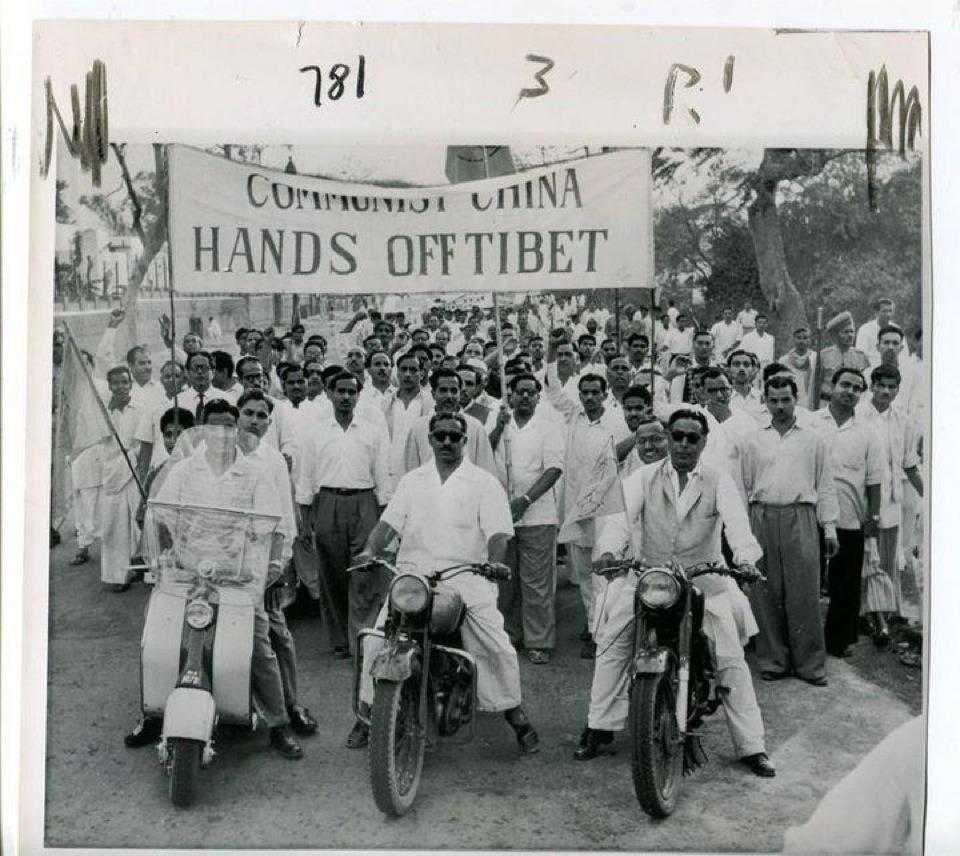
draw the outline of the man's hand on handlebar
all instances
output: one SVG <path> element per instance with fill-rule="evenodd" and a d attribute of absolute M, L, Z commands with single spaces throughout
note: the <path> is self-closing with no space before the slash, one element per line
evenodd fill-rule
<path fill-rule="evenodd" d="M 493 581 L 499 580 L 508 581 L 511 577 L 511 570 L 509 566 L 503 563 L 497 562 L 490 562 L 485 564 L 485 571 L 484 576 Z"/>
<path fill-rule="evenodd" d="M 765 581 L 765 576 L 756 566 L 748 562 L 738 564 L 738 572 L 743 583 L 752 583 Z"/>
<path fill-rule="evenodd" d="M 609 578 L 613 576 L 618 572 L 614 569 L 620 564 L 611 552 L 604 553 L 593 562 L 592 569 L 593 573 L 602 576 Z"/>

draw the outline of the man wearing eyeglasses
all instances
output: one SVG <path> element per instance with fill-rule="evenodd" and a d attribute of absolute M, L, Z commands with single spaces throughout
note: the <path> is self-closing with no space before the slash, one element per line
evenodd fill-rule
<path fill-rule="evenodd" d="M 186 363 L 186 370 L 189 386 L 178 397 L 178 405 L 192 412 L 198 425 L 202 421 L 203 409 L 206 403 L 214 399 L 229 400 L 229 396 L 222 390 L 218 389 L 212 385 L 213 375 L 213 357 L 205 351 L 199 351 L 189 354 Z"/>
<path fill-rule="evenodd" d="M 700 412 L 680 408 L 669 417 L 666 442 L 654 427 L 637 439 L 645 465 L 623 482 L 626 511 L 606 517 L 598 527 L 595 568 L 599 572 L 621 560 L 632 549 L 633 555 L 651 566 L 676 561 L 685 566 L 721 561 L 721 526 L 725 529 L 737 565 L 754 565 L 763 554 L 750 529 L 745 507 L 729 475 L 701 461 L 708 434 L 707 418 Z M 698 577 L 695 586 L 705 595 L 703 626 L 717 670 L 717 682 L 729 690 L 721 698 L 737 757 L 757 776 L 772 777 L 776 771 L 766 755 L 763 722 L 742 648 L 758 630 L 748 602 L 731 577 L 709 574 Z M 578 760 L 594 759 L 613 739 L 613 732 L 625 729 L 629 706 L 626 684 L 633 640 L 627 629 L 633 617 L 636 574 L 631 574 L 607 587 L 597 632 L 598 654 L 592 687 L 588 723 L 574 756 Z"/>
<path fill-rule="evenodd" d="M 507 497 L 497 478 L 466 460 L 467 423 L 463 414 L 442 412 L 429 418 L 429 439 L 433 453 L 432 460 L 404 476 L 357 561 L 381 556 L 396 538 L 401 538 L 397 563 L 425 574 L 461 563 L 491 563 L 502 566 L 514 529 Z M 540 739 L 522 709 L 518 656 L 504 628 L 502 615 L 497 608 L 497 585 L 474 574 L 460 574 L 444 583 L 460 592 L 467 610 L 461 628 L 463 648 L 477 659 L 477 705 L 482 712 L 502 712 L 513 730 L 523 754 L 537 752 Z M 366 637 L 360 693 L 360 716 L 367 718 L 373 698 L 373 683 L 369 671 L 381 641 L 375 637 Z M 369 727 L 359 718 L 346 741 L 349 748 L 360 748 L 368 744 Z M 375 625 L 382 628 L 388 616 L 385 604 Z"/>

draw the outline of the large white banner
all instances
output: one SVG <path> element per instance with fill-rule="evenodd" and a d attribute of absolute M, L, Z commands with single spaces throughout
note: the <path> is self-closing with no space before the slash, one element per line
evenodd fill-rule
<path fill-rule="evenodd" d="M 174 288 L 179 292 L 360 292 L 403 293 L 423 291 L 578 289 L 601 287 L 653 287 L 653 248 L 651 204 L 651 166 L 649 150 L 632 150 L 587 157 L 504 177 L 436 187 L 396 188 L 317 179 L 232 161 L 183 146 L 173 146 L 170 153 L 170 213 Z"/>

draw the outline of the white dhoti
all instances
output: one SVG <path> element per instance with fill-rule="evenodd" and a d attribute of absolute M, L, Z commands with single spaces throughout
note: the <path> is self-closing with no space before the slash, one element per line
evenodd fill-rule
<path fill-rule="evenodd" d="M 96 538 L 100 537 L 101 503 L 102 488 L 98 486 L 73 490 L 73 507 L 74 519 L 77 535 L 77 544 L 80 549 L 87 548 L 92 545 Z"/>
<path fill-rule="evenodd" d="M 763 722 L 753 687 L 752 677 L 743 655 L 743 646 L 758 630 L 749 602 L 731 578 L 707 574 L 696 579 L 696 585 L 705 594 L 703 627 L 714 660 L 717 682 L 729 691 L 720 694 L 737 758 L 765 751 Z M 598 596 L 597 627 L 595 637 L 597 651 L 588 718 L 589 728 L 614 731 L 626 729 L 629 709 L 628 673 L 634 638 L 634 599 L 637 577 L 632 572 L 605 585 Z"/>
<path fill-rule="evenodd" d="M 119 492 L 111 493 L 104 489 L 100 502 L 101 570 L 101 580 L 106 583 L 123 584 L 127 582 L 130 560 L 136 553 L 139 544 L 140 530 L 135 518 L 141 498 L 136 482 L 131 478 Z"/>
<path fill-rule="evenodd" d="M 476 659 L 478 707 L 483 712 L 496 712 L 509 710 L 521 704 L 520 676 L 517 655 L 504 628 L 503 618 L 497 607 L 497 584 L 466 573 L 442 584 L 460 592 L 466 607 L 466 613 L 461 630 L 463 648 Z M 367 636 L 365 640 L 363 668 L 360 691 L 360 700 L 370 705 L 373 701 L 374 689 L 369 667 L 383 643 L 380 638 Z M 377 618 L 376 628 L 384 629 L 389 603 L 385 602 Z"/>
<path fill-rule="evenodd" d="M 601 589 L 602 583 L 598 577 L 592 571 L 592 546 L 583 546 L 573 543 L 567 543 L 567 561 L 571 580 L 578 586 L 585 613 L 587 627 L 593 636 L 597 619 L 596 609 L 598 593 Z"/>

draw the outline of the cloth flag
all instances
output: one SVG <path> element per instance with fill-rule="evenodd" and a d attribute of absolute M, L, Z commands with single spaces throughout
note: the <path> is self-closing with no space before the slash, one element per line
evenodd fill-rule
<path fill-rule="evenodd" d="M 588 472 L 577 494 L 573 497 L 566 496 L 564 504 L 564 520 L 557 541 L 571 540 L 575 536 L 573 531 L 581 522 L 625 511 L 625 503 L 621 484 L 618 474 L 618 465 L 612 437 L 609 443 L 604 444 L 592 467 Z"/>
<path fill-rule="evenodd" d="M 111 436 L 111 429 L 107 422 L 98 393 L 82 362 L 84 358 L 71 334 L 67 329 L 60 379 L 60 391 L 56 416 L 52 469 L 52 520 L 55 527 L 59 527 L 69 511 L 72 488 L 70 476 L 70 463 L 82 452 Z"/>

